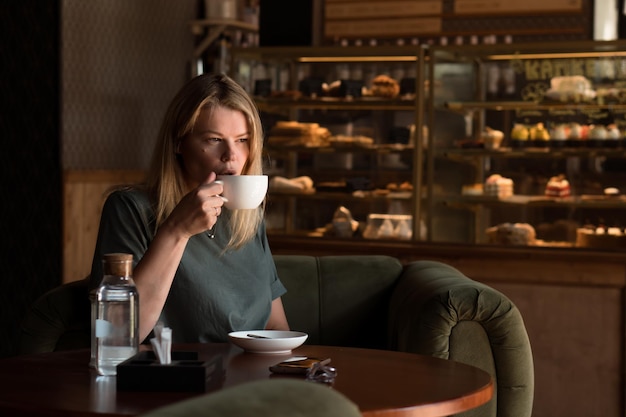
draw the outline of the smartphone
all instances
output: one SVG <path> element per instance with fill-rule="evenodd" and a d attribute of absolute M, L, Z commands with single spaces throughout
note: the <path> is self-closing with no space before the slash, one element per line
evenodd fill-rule
<path fill-rule="evenodd" d="M 280 362 L 269 367 L 269 370 L 274 373 L 291 374 L 300 374 L 304 375 L 314 364 L 319 363 L 323 365 L 330 363 L 330 358 L 301 357 L 294 357 L 281 362 Z"/>

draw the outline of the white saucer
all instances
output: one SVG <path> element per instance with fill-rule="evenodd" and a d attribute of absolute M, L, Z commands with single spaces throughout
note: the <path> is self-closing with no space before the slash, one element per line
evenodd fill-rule
<path fill-rule="evenodd" d="M 292 349 L 296 348 L 303 344 L 308 337 L 308 334 L 302 332 L 292 331 L 266 330 L 248 330 L 246 331 L 238 331 L 229 333 L 228 335 L 231 342 L 248 352 L 254 353 L 277 354 L 290 353 Z M 261 336 L 262 338 L 255 337 L 251 335 Z"/>

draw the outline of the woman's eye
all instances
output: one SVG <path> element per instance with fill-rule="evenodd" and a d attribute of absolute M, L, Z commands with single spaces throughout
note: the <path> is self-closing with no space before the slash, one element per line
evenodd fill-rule
<path fill-rule="evenodd" d="M 205 139 L 205 141 L 214 143 L 221 142 L 222 139 L 218 137 L 209 137 Z"/>
<path fill-rule="evenodd" d="M 242 138 L 238 139 L 238 142 L 240 142 L 244 143 L 249 141 L 250 140 L 246 137 L 244 138 Z"/>

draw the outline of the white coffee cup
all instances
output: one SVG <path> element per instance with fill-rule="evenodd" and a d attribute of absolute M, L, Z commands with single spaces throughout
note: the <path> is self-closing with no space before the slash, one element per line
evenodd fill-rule
<path fill-rule="evenodd" d="M 267 192 L 268 186 L 268 179 L 267 175 L 219 175 L 216 180 L 223 184 L 223 191 L 222 195 L 225 199 L 224 204 L 225 207 L 232 210 L 237 209 L 255 209 L 261 204 Z"/>

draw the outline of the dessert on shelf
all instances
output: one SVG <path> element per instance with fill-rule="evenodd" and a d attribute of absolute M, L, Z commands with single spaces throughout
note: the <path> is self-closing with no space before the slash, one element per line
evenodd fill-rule
<path fill-rule="evenodd" d="M 588 130 L 589 130 L 587 125 L 582 125 L 573 121 L 569 126 L 569 130 L 568 137 L 566 144 L 570 147 L 580 147 L 585 143 L 582 141 L 586 141 L 588 137 Z"/>
<path fill-rule="evenodd" d="M 545 195 L 551 197 L 567 197 L 571 195 L 571 190 L 569 181 L 567 180 L 565 176 L 561 174 L 561 175 L 551 177 L 548 181 L 546 185 L 545 191 Z"/>
<path fill-rule="evenodd" d="M 481 135 L 481 139 L 486 149 L 499 149 L 501 145 L 502 141 L 504 137 L 504 133 L 502 131 L 490 128 L 491 127 L 485 127 L 485 129 Z"/>
<path fill-rule="evenodd" d="M 529 131 L 531 144 L 532 146 L 541 147 L 546 147 L 549 145 L 550 137 L 550 133 L 545 127 L 543 123 L 540 122 L 535 125 L 531 127 Z"/>
<path fill-rule="evenodd" d="M 550 81 L 550 87 L 546 92 L 545 96 L 549 99 L 564 102 L 572 102 L 576 103 L 581 102 L 587 102 L 596 98 L 596 92 L 592 87 L 591 83 L 586 77 L 578 75 L 572 76 L 563 76 L 553 77 Z"/>
<path fill-rule="evenodd" d="M 525 124 L 519 123 L 515 123 L 510 132 L 511 144 L 514 147 L 524 147 L 528 145 L 530 134 L 529 128 Z"/>
<path fill-rule="evenodd" d="M 549 132 L 551 140 L 550 147 L 556 147 L 561 148 L 566 146 L 566 142 L 568 138 L 569 133 L 569 129 L 567 125 L 562 123 L 556 125 L 551 128 Z"/>
<path fill-rule="evenodd" d="M 590 125 L 589 128 L 589 135 L 588 142 L 589 146 L 596 147 L 603 147 L 605 142 L 607 138 L 607 130 L 605 126 L 601 125 Z"/>
<path fill-rule="evenodd" d="M 491 174 L 486 180 L 483 189 L 484 195 L 489 196 L 494 196 L 500 198 L 509 197 L 513 195 L 513 191 L 514 183 L 512 179 L 504 177 L 499 174 Z"/>
<path fill-rule="evenodd" d="M 604 148 L 616 148 L 626 141 L 619 127 L 614 123 L 606 124 L 581 124 L 577 122 L 552 122 L 547 119 L 546 123 L 540 122 L 533 125 L 528 125 L 515 122 L 510 132 L 510 139 L 511 147 L 516 148 L 532 147 L 541 148 L 579 148 L 583 147 Z M 484 133 L 481 136 L 481 141 L 487 147 L 488 134 Z M 485 132 L 490 131 L 487 126 Z"/>
<path fill-rule="evenodd" d="M 390 214 L 369 213 L 367 217 L 367 222 L 362 236 L 367 239 L 392 239 L 409 240 L 412 236 L 412 215 Z"/>
<path fill-rule="evenodd" d="M 622 134 L 620 130 L 616 124 L 612 123 L 607 126 L 607 139 L 605 143 L 606 147 L 614 148 L 619 145 L 622 138 Z"/>
<path fill-rule="evenodd" d="M 597 124 L 589 126 L 589 137 L 588 141 L 589 145 L 593 147 L 608 148 L 614 148 L 618 146 L 621 133 L 614 123 L 607 126 Z"/>
<path fill-rule="evenodd" d="M 602 248 L 606 249 L 615 248 L 626 248 L 626 233 L 624 229 L 617 227 L 594 226 L 588 225 L 587 226 L 577 229 L 576 247 L 595 248 Z"/>

